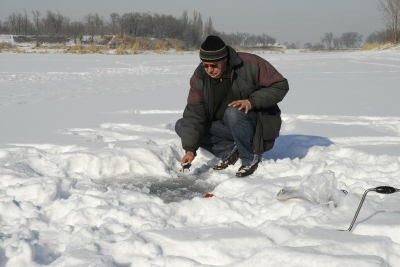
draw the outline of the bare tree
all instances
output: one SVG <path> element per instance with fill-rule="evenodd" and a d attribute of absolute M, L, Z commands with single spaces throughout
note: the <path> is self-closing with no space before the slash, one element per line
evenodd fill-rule
<path fill-rule="evenodd" d="M 18 35 L 23 34 L 23 30 L 25 30 L 25 24 L 28 22 L 25 22 L 25 18 L 21 13 L 15 14 L 17 13 L 12 13 L 8 18 L 9 25 L 11 26 L 11 32 L 14 34 Z M 27 21 L 27 16 L 26 19 Z"/>
<path fill-rule="evenodd" d="M 332 49 L 332 47 L 334 36 L 332 32 L 327 32 L 329 33 L 325 33 L 323 37 L 322 36 L 321 41 L 324 45 L 325 43 L 330 51 Z"/>
<path fill-rule="evenodd" d="M 94 36 L 95 34 L 96 36 L 96 29 L 94 15 L 93 16 L 90 12 L 88 15 L 84 16 L 84 19 L 86 34 L 91 36 L 91 42 L 93 42 Z"/>
<path fill-rule="evenodd" d="M 69 24 L 69 26 L 68 35 L 71 36 L 74 40 L 75 44 L 79 43 L 78 42 L 78 40 L 81 40 L 84 32 L 85 30 L 85 25 L 81 22 L 73 22 Z"/>
<path fill-rule="evenodd" d="M 308 42 L 304 44 L 304 48 L 307 49 L 311 49 L 312 48 L 312 44 L 309 42 Z"/>
<path fill-rule="evenodd" d="M 122 37 L 124 35 L 127 22 L 126 24 L 126 22 L 128 19 L 127 15 L 125 14 L 121 16 L 120 16 L 118 20 L 118 24 L 120 31 L 120 36 Z"/>
<path fill-rule="evenodd" d="M 141 16 L 141 20 L 142 22 L 138 30 L 140 32 L 140 36 L 145 37 L 151 37 L 152 35 L 152 26 L 154 23 L 154 21 L 152 15 L 148 13 L 143 13 Z M 182 39 L 182 37 L 179 38 Z"/>
<path fill-rule="evenodd" d="M 8 16 L 8 23 L 10 27 L 10 32 L 13 34 L 18 34 L 17 31 L 18 31 L 17 24 L 17 15 L 14 13 L 12 13 L 12 14 Z"/>
<path fill-rule="evenodd" d="M 393 40 L 394 43 L 398 43 L 400 38 L 398 30 L 399 30 L 400 24 L 400 0 L 378 0 L 378 10 L 382 13 L 383 19 L 387 25 L 388 29 L 391 31 Z"/>
<path fill-rule="evenodd" d="M 23 18 L 22 14 L 19 13 L 17 16 L 17 25 L 16 23 L 17 34 L 21 34 L 23 25 Z"/>
<path fill-rule="evenodd" d="M 153 25 L 154 33 L 153 33 L 156 38 L 165 38 L 166 26 L 163 22 L 165 21 L 163 15 L 161 15 L 155 14 L 153 18 Z"/>
<path fill-rule="evenodd" d="M 266 44 L 272 44 L 276 43 L 276 39 L 264 33 L 262 34 L 263 42 Z"/>
<path fill-rule="evenodd" d="M 361 46 L 362 40 L 362 35 L 357 32 L 347 32 L 342 34 L 341 39 L 342 43 L 348 48 L 353 48 Z"/>
<path fill-rule="evenodd" d="M 165 24 L 164 30 L 165 28 L 165 34 L 164 32 L 165 37 L 174 38 L 178 38 L 181 36 L 180 27 L 180 22 L 174 17 L 170 15 L 162 17 L 163 21 L 162 23 Z"/>
<path fill-rule="evenodd" d="M 40 12 L 37 10 L 34 11 L 32 10 L 34 24 L 36 28 L 36 34 L 37 36 L 39 32 L 40 20 Z"/>
<path fill-rule="evenodd" d="M 120 17 L 119 14 L 115 13 L 111 13 L 110 16 L 111 32 L 114 36 L 115 35 L 118 33 L 117 29 L 118 21 Z"/>
<path fill-rule="evenodd" d="M 213 34 L 214 32 L 213 24 L 212 19 L 213 18 L 209 17 L 205 24 L 204 29 L 204 36 L 206 37 Z"/>
<path fill-rule="evenodd" d="M 366 39 L 366 43 L 371 43 L 369 44 L 376 43 L 380 43 L 380 44 L 384 42 L 386 35 L 386 31 L 376 31 L 368 35 L 368 37 Z"/>
<path fill-rule="evenodd" d="M 0 21 L 0 34 L 6 34 L 10 33 L 8 32 L 9 30 L 8 23 L 6 22 L 2 23 L 4 22 Z"/>
<path fill-rule="evenodd" d="M 323 50 L 325 47 L 323 44 L 317 43 L 315 45 L 311 47 L 311 49 L 316 51 Z"/>
<path fill-rule="evenodd" d="M 238 36 L 240 36 L 240 46 L 248 46 L 248 40 L 250 36 L 250 34 L 246 33 L 238 33 Z"/>
<path fill-rule="evenodd" d="M 127 19 L 129 31 L 129 35 L 137 36 L 137 31 L 139 24 L 140 14 L 131 12 L 132 13 L 127 14 Z"/>
<path fill-rule="evenodd" d="M 22 14 L 20 14 L 12 13 L 12 14 L 8 16 L 8 24 L 9 24 L 11 29 L 11 33 L 17 35 L 21 34 L 21 30 L 23 23 L 23 18 Z"/>
<path fill-rule="evenodd" d="M 104 22 L 104 18 L 99 16 L 98 13 L 95 13 L 94 17 L 94 21 L 96 30 L 96 34 L 104 35 L 104 27 L 105 23 Z"/>
<path fill-rule="evenodd" d="M 98 13 L 92 14 L 90 13 L 84 17 L 85 26 L 86 30 L 86 33 L 91 36 L 91 42 L 95 41 L 94 40 L 94 36 L 97 35 L 103 34 L 104 22 L 103 18 L 98 15 Z"/>
<path fill-rule="evenodd" d="M 334 37 L 333 42 L 334 47 L 335 49 L 339 49 L 342 48 L 343 44 L 342 43 L 342 39 L 339 37 Z"/>
<path fill-rule="evenodd" d="M 197 47 L 199 47 L 201 44 L 203 40 L 203 26 L 202 17 L 201 13 L 194 10 L 193 15 L 193 29 L 192 36 L 193 44 Z"/>
<path fill-rule="evenodd" d="M 68 20 L 67 18 L 62 16 L 59 12 L 55 13 L 51 12 L 52 11 L 47 11 L 47 15 L 45 19 L 44 17 L 44 24 L 46 27 L 50 35 L 60 35 L 63 24 Z"/>
<path fill-rule="evenodd" d="M 246 46 L 250 47 L 254 47 L 257 43 L 257 35 L 256 37 L 253 33 L 253 35 L 249 35 L 249 36 L 246 40 Z"/>
<path fill-rule="evenodd" d="M 190 26 L 188 15 L 188 14 L 187 10 L 184 10 L 179 20 L 180 20 L 182 36 L 181 38 L 184 42 L 188 49 L 191 45 Z"/>
<path fill-rule="evenodd" d="M 23 33 L 24 31 L 24 35 L 27 35 L 28 33 L 28 17 L 26 11 L 24 11 L 24 16 L 22 18 L 22 26 L 24 30 Z"/>

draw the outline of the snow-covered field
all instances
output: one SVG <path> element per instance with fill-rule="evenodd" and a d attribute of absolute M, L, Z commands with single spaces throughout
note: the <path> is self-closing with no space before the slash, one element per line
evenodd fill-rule
<path fill-rule="evenodd" d="M 214 171 L 210 168 L 218 160 L 205 151 L 200 151 L 190 171 L 180 172 L 180 160 L 184 153 L 174 130 L 174 124 L 181 116 L 187 99 L 189 79 L 199 61 L 198 55 L 143 55 L 127 56 L 36 54 L 0 54 L 0 266 L 178 266 L 400 266 L 400 194 L 382 195 L 372 192 L 368 195 L 352 232 L 336 231 L 348 228 L 363 194 L 366 189 L 384 185 L 400 188 L 400 51 L 371 51 L 367 52 L 263 54 L 290 82 L 290 91 L 280 106 L 283 112 L 283 129 L 274 149 L 264 154 L 263 161 L 254 175 L 244 179 L 234 177 L 240 162 L 224 171 Z M 297 190 L 297 196 L 306 196 L 310 201 L 281 200 L 277 193 L 284 187 Z M 210 198 L 202 198 L 207 193 L 215 194 Z"/>

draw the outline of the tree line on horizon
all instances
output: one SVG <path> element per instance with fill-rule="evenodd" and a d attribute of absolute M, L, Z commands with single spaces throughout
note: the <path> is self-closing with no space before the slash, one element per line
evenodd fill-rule
<path fill-rule="evenodd" d="M 83 36 L 113 35 L 126 36 L 126 35 L 145 38 L 171 38 L 183 41 L 187 49 L 194 49 L 199 48 L 205 37 L 211 34 L 219 35 L 228 45 L 235 46 L 242 46 L 251 47 L 260 44 L 272 44 L 276 42 L 276 39 L 266 34 L 257 35 L 245 33 L 231 33 L 219 32 L 214 28 L 211 16 L 203 22 L 203 18 L 200 12 L 194 11 L 190 19 L 186 10 L 177 18 L 171 15 L 161 15 L 153 13 L 142 13 L 132 12 L 123 14 L 111 13 L 108 20 L 96 13 L 94 14 L 90 13 L 84 16 L 83 20 L 79 21 L 74 21 L 58 12 L 48 11 L 44 14 L 36 10 L 32 10 L 30 18 L 27 12 L 10 14 L 4 22 L 0 21 L 0 34 L 42 36 L 65 36 L 77 40 Z"/>
<path fill-rule="evenodd" d="M 350 49 L 357 48 L 361 47 L 363 44 L 363 37 L 360 33 L 356 32 L 350 32 L 342 33 L 340 37 L 336 37 L 332 32 L 326 32 L 321 39 L 321 43 L 317 43 L 313 45 L 309 42 L 304 44 L 304 48 L 306 49 L 317 50 L 322 50 L 326 48 L 330 50 L 335 49 L 341 49 L 346 48 Z M 368 37 L 367 40 L 369 40 Z"/>
<path fill-rule="evenodd" d="M 132 12 L 123 14 L 111 13 L 107 19 L 97 14 L 88 13 L 81 21 L 72 21 L 66 16 L 62 15 L 59 11 L 55 12 L 49 11 L 42 15 L 38 10 L 32 10 L 30 19 L 27 12 L 10 14 L 4 22 L 0 21 L 0 34 L 47 36 L 64 36 L 72 38 L 77 41 L 84 36 L 112 35 L 141 37 L 145 38 L 171 38 L 183 41 L 186 49 L 198 49 L 205 37 L 211 34 L 219 35 L 228 45 L 246 47 L 264 46 L 276 43 L 276 39 L 266 34 L 257 35 L 245 33 L 231 33 L 219 32 L 214 28 L 211 16 L 204 23 L 201 12 L 194 11 L 190 19 L 186 10 L 177 18 L 171 15 L 161 15 L 153 13 L 142 13 Z M 371 33 L 365 40 L 366 44 L 376 43 L 381 44 L 388 42 L 398 44 L 400 39 L 400 0 L 378 0 L 377 8 L 381 14 L 386 25 L 386 29 Z M 343 33 L 339 36 L 334 36 L 333 32 L 326 32 L 321 38 L 321 42 L 314 44 L 308 42 L 303 45 L 305 49 L 321 50 L 327 49 L 360 48 L 363 44 L 363 36 L 357 32 L 349 32 Z M 286 43 L 287 48 L 300 49 L 300 43 Z"/>
<path fill-rule="evenodd" d="M 398 44 L 400 40 L 400 0 L 378 0 L 377 9 L 381 13 L 382 19 L 386 25 L 386 29 L 378 31 L 372 33 L 366 38 L 365 43 L 368 44 L 378 44 L 389 43 Z M 329 50 L 334 49 L 338 49 L 344 47 L 351 48 L 360 47 L 362 44 L 362 38 L 364 37 L 357 32 L 350 32 L 344 33 L 339 37 L 335 37 L 332 32 L 326 32 L 321 39 L 321 43 L 316 43 L 314 46 L 310 43 L 306 43 L 303 47 L 309 49 L 320 50 L 325 48 L 325 44 Z"/>
<path fill-rule="evenodd" d="M 312 44 L 308 42 L 303 45 L 305 49 L 317 50 L 330 49 L 328 50 L 347 48 L 358 48 L 362 47 L 363 43 L 363 37 L 360 33 L 356 32 L 348 32 L 344 33 L 339 37 L 334 36 L 333 32 L 326 32 L 321 38 L 321 43 Z M 369 34 L 365 40 L 365 44 L 377 44 L 392 43 L 397 44 L 400 39 L 400 31 L 397 30 L 397 34 L 391 29 L 386 29 L 384 30 L 376 31 Z M 294 44 L 288 47 L 293 49 Z"/>
<path fill-rule="evenodd" d="M 335 49 L 339 49 L 344 47 L 349 48 L 357 48 L 362 46 L 363 42 L 363 36 L 357 32 L 348 32 L 344 33 L 339 37 L 335 37 L 332 32 L 327 32 L 321 38 L 321 42 L 314 45 L 310 43 L 305 43 L 304 47 L 309 49 L 318 50 L 324 49 L 325 47 L 330 50 Z M 387 29 L 384 30 L 376 31 L 369 34 L 365 41 L 365 44 L 383 44 L 389 42 L 395 43 L 398 41 L 393 40 L 393 36 L 391 31 Z M 397 36 L 400 36 L 400 32 L 398 32 Z"/>

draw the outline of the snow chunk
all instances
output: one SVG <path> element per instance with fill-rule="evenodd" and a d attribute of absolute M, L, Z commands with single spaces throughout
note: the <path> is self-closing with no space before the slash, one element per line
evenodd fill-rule
<path fill-rule="evenodd" d="M 340 197 L 344 195 L 342 191 L 337 189 L 337 181 L 333 172 L 329 171 L 324 171 L 323 173 L 310 175 L 301 180 L 299 186 L 291 187 L 284 187 L 278 194 L 277 199 L 282 200 L 286 200 L 294 198 L 299 198 L 307 201 L 313 204 L 325 204 L 331 201 L 336 207 L 340 201 Z"/>

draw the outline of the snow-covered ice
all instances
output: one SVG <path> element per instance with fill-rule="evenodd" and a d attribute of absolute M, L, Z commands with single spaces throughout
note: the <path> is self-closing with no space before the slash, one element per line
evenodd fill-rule
<path fill-rule="evenodd" d="M 184 153 L 173 127 L 186 105 L 189 79 L 199 61 L 198 55 L 139 55 L 127 56 L 0 53 L 0 266 L 174 266 L 400 266 L 400 193 L 388 195 L 369 194 L 351 233 L 338 231 L 349 227 L 365 189 L 386 185 L 400 188 L 400 74 L 400 51 L 366 51 L 358 52 L 259 54 L 269 61 L 289 80 L 290 92 L 281 104 L 283 127 L 274 149 L 263 154 L 263 161 L 254 175 L 244 179 L 234 177 L 241 162 L 222 171 L 213 171 L 211 167 L 218 160 L 207 152 L 200 150 L 190 171 L 180 172 L 180 160 Z M 284 187 L 291 195 L 276 195 Z M 286 200 L 288 196 L 297 196 L 305 200 Z M 209 192 L 215 197 L 201 198 Z"/>

